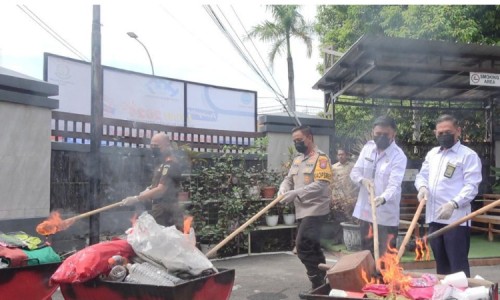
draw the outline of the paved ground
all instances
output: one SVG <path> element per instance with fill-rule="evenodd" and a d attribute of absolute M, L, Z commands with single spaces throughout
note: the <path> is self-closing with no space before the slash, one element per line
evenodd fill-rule
<path fill-rule="evenodd" d="M 214 261 L 214 265 L 219 268 L 228 268 L 236 270 L 236 276 L 232 294 L 230 300 L 267 300 L 298 299 L 298 293 L 309 288 L 309 283 L 306 277 L 304 268 L 296 256 L 289 252 L 283 252 L 274 254 L 264 254 L 248 256 L 244 256 Z M 500 278 L 499 265 L 495 266 L 489 266 L 471 267 L 472 277 L 478 274 L 486 279 L 496 283 L 500 282 Z M 333 255 L 327 254 L 327 263 L 332 264 L 336 261 L 337 257 Z M 63 299 L 60 293 L 56 292 L 52 299 L 57 300 Z M 435 273 L 434 269 L 414 271 Z"/>

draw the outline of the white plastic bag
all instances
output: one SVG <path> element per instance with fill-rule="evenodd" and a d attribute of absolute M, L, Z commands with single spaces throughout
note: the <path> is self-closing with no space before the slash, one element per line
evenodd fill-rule
<path fill-rule="evenodd" d="M 177 230 L 175 226 L 165 227 L 156 223 L 153 217 L 146 212 L 143 212 L 136 221 L 133 227 L 127 231 L 127 240 L 137 255 L 146 259 L 162 265 L 172 272 L 184 271 L 194 275 L 198 275 L 205 270 L 210 269 L 218 272 L 208 258 L 195 246 L 193 242 L 195 238 L 193 234 L 186 235 Z"/>

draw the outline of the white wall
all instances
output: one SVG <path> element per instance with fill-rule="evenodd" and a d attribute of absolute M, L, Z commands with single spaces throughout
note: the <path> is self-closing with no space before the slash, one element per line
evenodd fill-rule
<path fill-rule="evenodd" d="M 38 217 L 45 217 L 49 214 L 50 204 L 50 158 L 51 154 L 50 135 L 51 109 L 0 101 L 0 118 L 2 122 L 0 150 L 0 219 L 8 219 Z"/>

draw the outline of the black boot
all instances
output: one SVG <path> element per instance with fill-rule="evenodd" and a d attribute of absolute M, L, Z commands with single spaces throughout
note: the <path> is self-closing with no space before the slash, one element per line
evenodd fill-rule
<path fill-rule="evenodd" d="M 308 275 L 308 277 L 311 282 L 311 289 L 308 291 L 300 292 L 299 294 L 299 298 L 302 299 L 306 299 L 305 295 L 311 294 L 313 290 L 314 290 L 325 284 L 326 271 L 318 271 L 312 275 Z"/>

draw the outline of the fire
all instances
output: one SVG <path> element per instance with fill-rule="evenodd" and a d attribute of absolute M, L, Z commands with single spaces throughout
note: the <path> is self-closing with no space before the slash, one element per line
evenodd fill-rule
<path fill-rule="evenodd" d="M 369 226 L 369 230 L 367 235 L 366 238 L 369 239 L 373 237 L 373 229 L 371 223 Z"/>
<path fill-rule="evenodd" d="M 70 226 L 71 226 L 73 222 L 68 222 L 64 220 L 62 220 L 58 211 L 56 211 L 51 213 L 47 219 L 38 225 L 37 224 L 36 230 L 40 235 L 44 235 L 46 236 L 54 234 L 58 232 L 66 229 Z"/>
<path fill-rule="evenodd" d="M 135 212 L 134 214 L 131 218 L 130 220 L 132 224 L 132 226 L 136 226 L 135 225 L 137 221 L 137 215 Z"/>
<path fill-rule="evenodd" d="M 416 240 L 415 257 L 415 261 L 430 260 L 430 251 L 427 243 L 427 239 L 425 236 L 424 239 L 418 239 Z"/>
<path fill-rule="evenodd" d="M 185 234 L 189 234 L 193 218 L 192 216 L 187 216 L 184 218 L 183 229 L 183 233 Z"/>
<path fill-rule="evenodd" d="M 362 271 L 361 275 L 366 284 L 379 284 L 383 283 L 387 285 L 391 294 L 398 294 L 405 295 L 407 290 L 410 288 L 410 284 L 412 277 L 403 273 L 403 269 L 399 265 L 398 253 L 398 249 L 391 247 L 390 243 L 393 237 L 394 236 L 389 236 L 387 244 L 387 251 L 376 263 L 380 267 L 379 271 L 382 278 L 382 283 L 375 276 L 368 279 L 366 272 Z"/>

